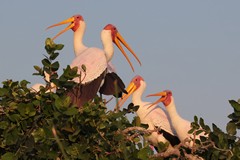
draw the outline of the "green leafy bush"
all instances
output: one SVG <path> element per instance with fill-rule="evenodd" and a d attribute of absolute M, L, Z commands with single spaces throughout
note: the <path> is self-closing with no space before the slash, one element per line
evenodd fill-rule
<path fill-rule="evenodd" d="M 139 138 L 129 138 L 135 132 L 133 131 L 123 133 L 126 128 L 133 127 L 134 122 L 130 123 L 125 114 L 134 112 L 136 107 L 130 104 L 128 108 L 118 112 L 108 111 L 102 99 L 97 96 L 94 101 L 87 104 L 83 108 L 78 108 L 71 103 L 70 97 L 66 96 L 66 91 L 77 84 L 71 80 L 78 76 L 76 68 L 71 69 L 68 65 L 62 75 L 58 76 L 57 72 L 59 68 L 59 63 L 55 60 L 59 54 L 55 51 L 63 49 L 63 45 L 59 44 L 55 44 L 49 39 L 47 39 L 45 48 L 48 54 L 42 61 L 43 67 L 34 66 L 37 72 L 34 75 L 44 76 L 44 71 L 50 75 L 50 82 L 46 82 L 46 87 L 41 87 L 40 91 L 36 92 L 27 87 L 28 82 L 24 80 L 20 82 L 9 80 L 3 82 L 3 86 L 0 90 L 0 103 L 1 107 L 0 126 L 0 147 L 1 159 L 5 160 L 8 159 L 85 159 L 144 159 L 148 154 L 152 154 L 153 152 L 148 145 L 143 146 Z M 57 87 L 56 92 L 47 92 L 50 88 L 50 83 L 54 83 Z"/>

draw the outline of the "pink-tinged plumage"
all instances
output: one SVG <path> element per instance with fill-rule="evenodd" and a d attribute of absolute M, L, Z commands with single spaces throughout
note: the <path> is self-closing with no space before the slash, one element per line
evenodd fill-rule
<path fill-rule="evenodd" d="M 78 68 L 78 73 L 82 75 L 81 78 L 81 83 L 84 84 L 89 83 L 100 76 L 107 68 L 107 60 L 105 56 L 105 52 L 102 50 L 98 48 L 89 48 L 87 49 L 79 55 L 75 57 L 70 66 L 73 67 L 77 66 Z M 85 65 L 86 67 L 86 72 L 82 70 L 82 65 Z M 79 83 L 79 78 L 75 78 L 75 81 Z M 85 75 L 86 73 L 86 77 Z"/>
<path fill-rule="evenodd" d="M 144 80 L 141 76 L 135 76 L 130 83 L 126 90 L 127 90 L 128 94 L 123 95 L 123 97 L 119 102 L 119 106 L 122 106 L 125 101 L 132 95 L 132 102 L 135 106 L 139 106 L 139 108 L 136 112 L 140 119 L 142 124 L 148 124 L 149 126 L 148 130 L 152 130 L 156 128 L 158 128 L 162 130 L 159 132 L 153 132 L 148 138 L 149 141 L 155 146 L 157 146 L 157 143 L 162 142 L 169 142 L 172 146 L 177 144 L 180 142 L 176 135 L 175 131 L 170 123 L 169 117 L 166 113 L 166 111 L 159 106 L 155 105 L 153 107 L 149 108 L 151 104 L 151 102 L 146 102 L 142 101 L 142 95 L 145 90 L 146 86 L 146 82 Z"/>
<path fill-rule="evenodd" d="M 54 39 L 61 34 L 71 28 L 74 32 L 74 50 L 76 57 L 72 62 L 71 67 L 78 67 L 78 72 L 81 73 L 81 79 L 75 78 L 75 82 L 81 82 L 83 88 L 79 96 L 75 96 L 74 101 L 77 101 L 79 106 L 92 99 L 93 99 L 102 84 L 103 86 L 100 93 L 103 94 L 110 94 L 108 88 L 107 88 L 109 84 L 103 83 L 105 77 L 110 77 L 107 82 L 111 82 L 110 88 L 114 88 L 112 79 L 116 79 L 121 86 L 119 90 L 124 90 L 125 87 L 121 79 L 115 74 L 112 77 L 112 73 L 106 69 L 112 67 L 108 65 L 113 56 L 113 41 L 122 52 L 128 61 L 133 70 L 133 67 L 127 56 L 125 52 L 122 48 L 119 42 L 123 43 L 126 48 L 129 49 L 136 59 L 140 62 L 136 55 L 126 43 L 117 30 L 115 26 L 111 25 L 107 25 L 101 32 L 101 37 L 104 49 L 93 48 L 89 48 L 84 45 L 82 41 L 85 30 L 85 23 L 81 15 L 77 15 L 72 17 L 57 24 L 47 27 L 50 28 L 60 25 L 65 24 L 70 22 L 71 24 L 65 29 L 58 34 L 52 39 Z M 83 64 L 86 68 L 86 72 L 82 70 Z M 74 91 L 73 96 L 79 91 Z M 115 94 L 115 90 L 114 90 L 112 94 Z M 121 87 L 124 86 L 124 88 Z"/>
<path fill-rule="evenodd" d="M 162 102 L 163 103 L 170 118 L 171 122 L 172 125 L 176 132 L 178 137 L 179 137 L 180 141 L 183 141 L 187 139 L 188 137 L 189 141 L 191 139 L 199 139 L 201 135 L 202 136 L 207 136 L 203 133 L 194 137 L 194 135 L 193 134 L 189 134 L 188 132 L 191 128 L 191 122 L 187 120 L 186 120 L 179 115 L 177 111 L 173 96 L 172 97 L 172 92 L 168 90 L 165 90 L 165 91 L 153 94 L 147 95 L 150 96 L 163 96 L 152 104 L 153 105 L 148 108 L 150 108 L 158 103 Z M 188 142 L 186 143 L 190 146 L 194 145 L 193 144 L 192 140 L 189 144 Z"/>

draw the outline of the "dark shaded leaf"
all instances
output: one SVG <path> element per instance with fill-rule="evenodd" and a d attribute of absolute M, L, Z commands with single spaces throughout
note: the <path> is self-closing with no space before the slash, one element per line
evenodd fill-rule
<path fill-rule="evenodd" d="M 197 123 L 198 123 L 198 118 L 195 114 L 194 118 L 194 122 Z"/>
<path fill-rule="evenodd" d="M 79 113 L 77 108 L 72 107 L 68 109 L 64 112 L 63 113 L 70 116 L 73 115 L 75 115 Z"/>
<path fill-rule="evenodd" d="M 226 127 L 226 129 L 228 133 L 228 134 L 232 135 L 236 135 L 237 131 L 236 132 L 236 127 L 235 123 L 229 122 Z"/>
<path fill-rule="evenodd" d="M 57 44 L 55 49 L 58 50 L 62 50 L 64 46 L 63 44 Z"/>
<path fill-rule="evenodd" d="M 240 104 L 234 100 L 229 100 L 229 102 L 231 105 L 235 110 L 240 112 Z"/>
<path fill-rule="evenodd" d="M 52 66 L 52 71 L 57 71 L 59 68 L 59 62 L 57 61 L 53 63 Z"/>
<path fill-rule="evenodd" d="M 8 92 L 8 89 L 4 88 L 0 88 L 0 96 L 4 96 L 4 95 L 8 94 L 9 90 Z"/>
<path fill-rule="evenodd" d="M 50 60 L 55 60 L 59 55 L 59 53 L 55 52 L 57 53 L 52 53 L 50 56 Z"/>
<path fill-rule="evenodd" d="M 50 67 L 51 63 L 48 59 L 47 60 L 46 58 L 42 60 L 42 64 L 45 66 Z"/>
<path fill-rule="evenodd" d="M 137 154 L 139 159 L 144 160 L 149 159 L 149 155 L 151 155 L 153 151 L 152 152 L 151 148 L 148 146 L 143 148 L 137 153 L 139 154 Z"/>
<path fill-rule="evenodd" d="M 2 160 L 14 160 L 18 159 L 16 158 L 14 153 L 8 152 L 3 155 L 1 157 Z"/>
<path fill-rule="evenodd" d="M 4 129 L 3 130 L 7 129 L 8 125 L 9 125 L 8 121 L 1 121 L 0 124 L 0 129 Z"/>
<path fill-rule="evenodd" d="M 34 65 L 34 69 L 39 72 L 41 72 L 41 68 L 38 66 Z"/>
<path fill-rule="evenodd" d="M 84 72 L 86 72 L 86 68 L 87 69 L 85 65 L 83 64 L 81 67 Z"/>

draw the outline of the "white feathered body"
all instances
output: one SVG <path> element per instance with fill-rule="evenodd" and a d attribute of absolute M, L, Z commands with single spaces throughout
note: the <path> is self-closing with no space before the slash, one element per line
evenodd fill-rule
<path fill-rule="evenodd" d="M 77 66 L 78 67 L 78 71 L 79 75 L 81 72 L 81 83 L 83 84 L 88 83 L 99 77 L 107 68 L 107 60 L 104 51 L 98 48 L 87 48 L 86 50 L 77 56 L 75 58 L 72 62 L 71 65 L 72 68 Z M 86 69 L 86 73 L 82 68 L 82 65 L 85 65 Z M 75 78 L 74 80 L 79 83 L 80 78 Z"/>

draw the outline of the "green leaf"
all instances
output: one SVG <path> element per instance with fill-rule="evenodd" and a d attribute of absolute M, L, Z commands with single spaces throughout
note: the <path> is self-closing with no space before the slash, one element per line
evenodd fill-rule
<path fill-rule="evenodd" d="M 53 46 L 54 44 L 53 40 L 51 38 L 47 38 L 45 41 L 45 45 L 48 46 Z"/>
<path fill-rule="evenodd" d="M 203 126 L 203 129 L 208 132 L 212 131 L 211 130 L 209 126 L 208 125 L 204 125 L 206 126 Z"/>
<path fill-rule="evenodd" d="M 107 127 L 102 123 L 99 125 L 99 129 L 103 129 Z"/>
<path fill-rule="evenodd" d="M 8 132 L 6 132 L 5 138 L 7 146 L 8 145 L 15 145 L 17 142 L 20 134 L 17 128 L 16 127 L 17 126 L 14 126 L 15 128 L 12 130 Z"/>
<path fill-rule="evenodd" d="M 20 83 L 21 88 L 22 87 L 26 87 L 28 85 L 26 84 L 30 84 L 31 83 L 25 80 L 22 80 Z"/>
<path fill-rule="evenodd" d="M 204 119 L 202 118 L 200 118 L 199 123 L 202 128 L 205 126 Z"/>
<path fill-rule="evenodd" d="M 227 125 L 226 129 L 228 133 L 228 134 L 232 135 L 236 135 L 237 131 L 236 132 L 236 127 L 235 123 L 229 122 Z"/>
<path fill-rule="evenodd" d="M 26 108 L 27 110 L 27 105 L 23 103 L 20 103 L 17 108 L 17 109 L 19 112 L 21 116 L 25 116 L 27 113 Z"/>
<path fill-rule="evenodd" d="M 80 155 L 82 155 L 80 154 L 84 151 L 80 144 L 74 143 L 74 144 L 66 148 L 66 151 L 67 153 L 75 158 L 76 158 Z"/>
<path fill-rule="evenodd" d="M 229 100 L 229 102 L 233 108 L 237 111 L 240 111 L 240 104 L 234 100 Z"/>
<path fill-rule="evenodd" d="M 35 100 L 32 102 L 34 105 L 35 106 L 39 106 L 40 105 L 40 101 L 39 100 Z"/>
<path fill-rule="evenodd" d="M 18 122 L 20 120 L 21 116 L 18 114 L 11 114 L 13 115 L 9 115 L 9 119 L 14 122 Z"/>
<path fill-rule="evenodd" d="M 196 130 L 193 128 L 189 130 L 188 133 L 191 134 Z"/>
<path fill-rule="evenodd" d="M 196 135 L 198 135 L 202 133 L 204 131 L 202 130 L 198 130 L 197 132 L 196 130 Z"/>
<path fill-rule="evenodd" d="M 141 127 L 142 127 L 146 129 L 150 126 L 147 124 L 141 124 L 140 128 Z"/>
<path fill-rule="evenodd" d="M 32 103 L 24 104 L 25 103 L 21 103 L 19 104 L 17 109 L 22 116 L 29 115 L 30 116 L 34 116 L 36 113 L 36 109 L 34 108 Z"/>
<path fill-rule="evenodd" d="M 10 152 L 8 152 L 3 155 L 1 157 L 2 160 L 14 160 L 18 159 L 16 158 L 14 153 Z"/>
<path fill-rule="evenodd" d="M 194 129 L 199 129 L 200 127 L 200 125 L 196 122 L 191 122 L 191 127 Z"/>
<path fill-rule="evenodd" d="M 35 65 L 34 68 L 36 71 L 41 72 L 42 69 L 40 67 Z"/>
<path fill-rule="evenodd" d="M 39 128 L 35 130 L 31 133 L 34 139 L 35 143 L 39 142 L 40 141 L 44 141 L 45 139 L 45 133 L 43 128 Z"/>
<path fill-rule="evenodd" d="M 141 125 L 141 121 L 139 116 L 136 116 L 133 121 L 133 124 L 136 126 L 140 126 Z"/>
<path fill-rule="evenodd" d="M 222 132 L 220 128 L 219 128 L 213 123 L 212 122 L 212 127 L 214 132 L 219 133 L 221 133 Z"/>
<path fill-rule="evenodd" d="M 69 140 L 73 142 L 77 141 L 76 140 L 79 136 L 80 129 L 79 131 L 79 129 L 77 130 L 72 134 L 68 134 Z M 69 132 L 73 132 L 72 128 L 64 128 L 65 130 Z"/>
<path fill-rule="evenodd" d="M 9 90 L 5 88 L 0 88 L 0 95 L 1 97 L 8 94 Z"/>
<path fill-rule="evenodd" d="M 208 139 L 204 136 L 200 136 L 201 143 L 202 142 L 204 142 Z"/>
<path fill-rule="evenodd" d="M 46 58 L 42 60 L 42 64 L 45 66 L 49 67 L 51 63 L 48 59 L 47 60 Z"/>
<path fill-rule="evenodd" d="M 63 44 L 57 44 L 55 49 L 58 50 L 62 50 L 64 46 Z"/>
<path fill-rule="evenodd" d="M 57 71 L 59 68 L 59 62 L 57 61 L 53 63 L 52 66 L 52 71 Z"/>
<path fill-rule="evenodd" d="M 82 68 L 84 72 L 86 72 L 86 68 L 87 69 L 85 65 L 84 64 L 80 67 Z"/>
<path fill-rule="evenodd" d="M 59 55 L 59 53 L 55 52 L 51 54 L 49 58 L 51 59 L 49 60 L 55 60 Z"/>
<path fill-rule="evenodd" d="M 4 129 L 3 130 L 7 129 L 7 128 L 9 124 L 9 122 L 5 121 L 1 121 L 0 124 L 0 129 Z"/>
<path fill-rule="evenodd" d="M 142 148 L 138 153 L 137 155 L 139 159 L 144 160 L 149 159 L 149 157 L 148 156 L 153 152 L 150 148 L 149 146 Z"/>
<path fill-rule="evenodd" d="M 198 118 L 195 114 L 194 118 L 194 122 L 197 123 L 198 123 Z"/>
<path fill-rule="evenodd" d="M 69 116 L 78 114 L 79 113 L 77 108 L 73 107 L 72 107 L 68 109 L 64 112 L 62 112 L 66 115 L 70 115 Z"/>
<path fill-rule="evenodd" d="M 31 117 L 35 115 L 36 114 L 36 110 L 33 106 L 32 104 L 28 104 L 26 107 L 26 114 L 27 114 Z"/>
<path fill-rule="evenodd" d="M 160 152 L 165 150 L 167 146 L 168 148 L 169 144 L 168 142 L 164 143 L 163 142 L 159 142 L 158 145 L 158 151 Z"/>

